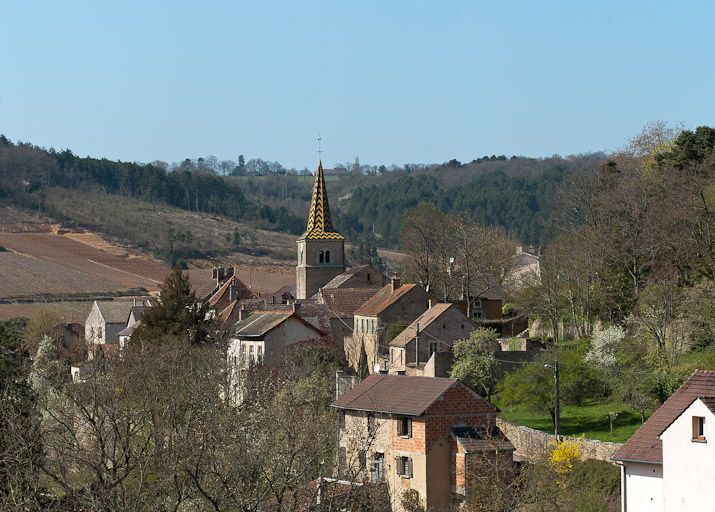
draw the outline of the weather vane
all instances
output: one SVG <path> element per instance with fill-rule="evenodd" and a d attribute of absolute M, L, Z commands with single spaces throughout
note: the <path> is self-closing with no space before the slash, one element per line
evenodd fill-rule
<path fill-rule="evenodd" d="M 319 160 L 322 161 L 322 155 L 321 142 L 322 140 L 320 134 L 318 134 L 317 142 L 318 144 L 318 148 L 317 152 L 319 156 Z"/>

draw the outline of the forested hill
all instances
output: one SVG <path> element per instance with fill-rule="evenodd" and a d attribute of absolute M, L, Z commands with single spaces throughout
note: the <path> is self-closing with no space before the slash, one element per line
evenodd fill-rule
<path fill-rule="evenodd" d="M 542 243 L 550 238 L 550 228 L 547 222 L 556 190 L 567 176 L 573 173 L 596 168 L 603 155 L 588 155 L 569 159 L 555 158 L 544 160 L 524 159 L 484 164 L 485 170 L 474 164 L 463 166 L 444 166 L 412 173 L 399 172 L 376 183 L 366 183 L 356 188 L 348 198 L 340 203 L 339 225 L 350 236 L 374 229 L 384 245 L 395 246 L 399 241 L 400 220 L 404 212 L 423 202 L 432 203 L 445 213 L 466 213 L 486 225 L 500 227 L 524 243 Z"/>
<path fill-rule="evenodd" d="M 153 203 L 159 202 L 186 210 L 226 216 L 232 220 L 252 221 L 268 229 L 296 233 L 302 229 L 303 220 L 297 216 L 290 214 L 285 207 L 273 207 L 263 204 L 254 204 L 246 198 L 241 187 L 208 169 L 183 165 L 169 172 L 165 167 L 76 156 L 69 149 L 59 152 L 21 143 L 14 144 L 4 136 L 0 136 L 0 197 L 19 206 L 42 210 L 44 206 L 42 198 L 46 191 L 55 187 L 77 190 L 91 194 L 95 190 L 105 193 L 143 200 Z"/>
<path fill-rule="evenodd" d="M 74 196 L 91 198 L 93 194 L 109 194 L 128 201 L 134 199 L 200 213 L 223 216 L 261 228 L 297 234 L 303 231 L 312 178 L 278 164 L 255 159 L 245 163 L 242 156 L 238 162 L 220 162 L 213 157 L 186 160 L 171 167 L 164 163 L 141 164 L 78 156 L 67 150 L 61 151 L 49 150 L 25 143 L 15 143 L 0 135 L 0 201 L 43 212 L 71 224 L 74 219 L 66 212 L 56 210 L 57 201 L 45 200 L 60 190 L 72 190 Z M 501 227 L 524 242 L 535 243 L 548 240 L 547 217 L 554 191 L 567 175 L 587 169 L 594 169 L 603 158 L 600 153 L 573 157 L 539 159 L 499 156 L 483 157 L 464 164 L 454 160 L 438 165 L 412 164 L 392 167 L 346 164 L 347 171 L 339 176 L 328 176 L 330 202 L 337 227 L 352 239 L 374 231 L 378 236 L 378 244 L 395 248 L 399 242 L 400 219 L 405 212 L 423 201 L 433 203 L 446 212 L 464 212 L 486 224 Z M 102 225 L 90 226 L 101 231 Z"/>

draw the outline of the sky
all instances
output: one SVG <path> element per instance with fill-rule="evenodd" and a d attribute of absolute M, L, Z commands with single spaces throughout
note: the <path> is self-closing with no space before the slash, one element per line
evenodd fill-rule
<path fill-rule="evenodd" d="M 93 156 L 132 161 L 175 161 L 209 155 L 236 161 L 238 155 L 280 162 L 287 167 L 316 167 L 318 133 L 322 139 L 322 159 L 327 165 L 355 160 L 373 164 L 438 163 L 454 158 L 465 161 L 491 154 L 542 156 L 616 150 L 650 121 L 661 120 L 691 128 L 715 124 L 715 39 L 712 32 L 715 1 L 491 1 L 214 1 L 53 1 L 0 0 L 0 132 L 12 139 Z"/>

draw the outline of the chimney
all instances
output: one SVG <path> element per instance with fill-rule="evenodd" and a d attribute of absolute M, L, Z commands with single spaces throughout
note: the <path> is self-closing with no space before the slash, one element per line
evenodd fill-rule
<path fill-rule="evenodd" d="M 391 292 L 394 294 L 395 290 L 399 288 L 401 284 L 400 279 L 397 274 L 395 271 L 390 281 L 391 287 Z"/>
<path fill-rule="evenodd" d="M 428 309 L 432 309 L 433 305 L 434 307 L 434 303 L 433 299 L 429 299 L 428 302 Z"/>
<path fill-rule="evenodd" d="M 229 303 L 230 303 L 234 302 L 237 298 L 237 288 L 235 284 L 230 284 L 229 287 Z"/>
<path fill-rule="evenodd" d="M 292 308 L 293 312 L 294 313 L 298 314 L 300 311 L 300 303 L 298 303 L 297 301 L 292 304 Z"/>
<path fill-rule="evenodd" d="M 242 321 L 245 308 L 245 306 L 244 304 L 240 304 L 239 306 L 238 319 L 239 322 Z"/>
<path fill-rule="evenodd" d="M 523 246 L 519 245 L 517 245 L 516 248 L 516 254 L 518 255 L 522 253 L 523 251 Z"/>

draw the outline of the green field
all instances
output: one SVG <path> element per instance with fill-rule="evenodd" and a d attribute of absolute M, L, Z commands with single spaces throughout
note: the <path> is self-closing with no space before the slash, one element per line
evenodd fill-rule
<path fill-rule="evenodd" d="M 577 435 L 584 434 L 586 438 L 617 442 L 625 442 L 641 425 L 640 416 L 631 409 L 624 405 L 617 402 L 604 402 L 587 402 L 580 406 L 566 405 L 561 408 L 561 433 L 565 435 Z M 536 411 L 522 406 L 513 406 L 511 407 L 501 407 L 500 417 L 509 422 L 548 432 L 553 432 L 552 420 L 547 412 Z M 610 433 L 608 415 L 609 411 L 619 413 L 613 424 L 613 434 Z"/>

